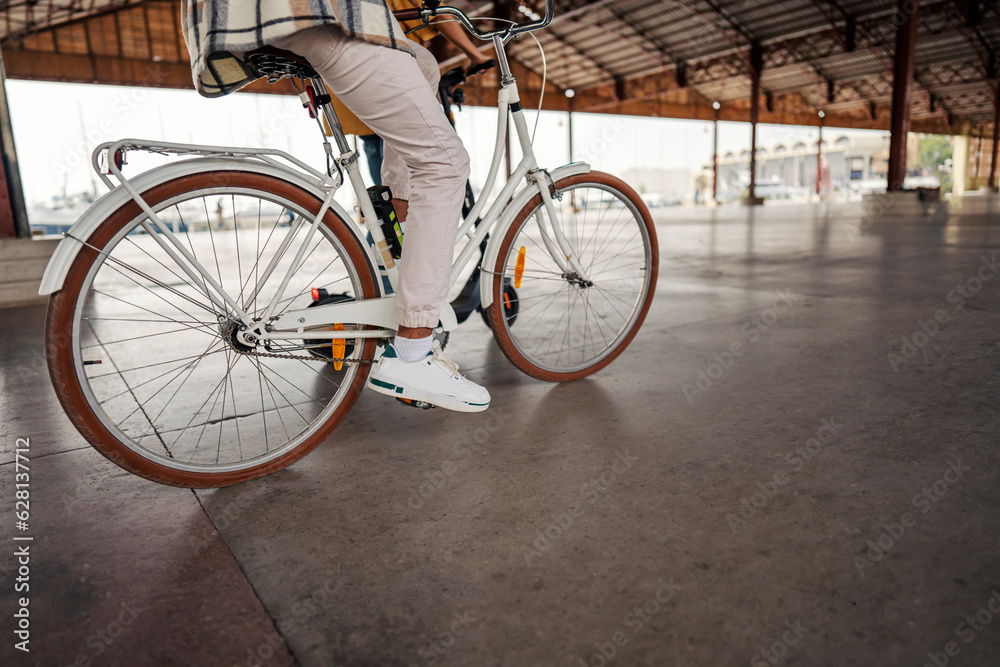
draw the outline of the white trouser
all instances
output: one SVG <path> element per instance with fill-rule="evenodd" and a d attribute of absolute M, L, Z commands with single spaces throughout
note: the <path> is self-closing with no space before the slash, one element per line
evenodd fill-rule
<path fill-rule="evenodd" d="M 437 97 L 438 66 L 429 52 L 414 43 L 410 43 L 418 58 L 398 50 L 347 37 L 334 25 L 311 27 L 274 42 L 274 46 L 302 55 L 321 75 L 332 92 L 385 142 L 385 157 L 382 170 L 383 180 L 396 198 L 409 200 L 403 255 L 399 263 L 400 280 L 397 291 L 397 322 L 404 327 L 436 327 L 447 296 L 456 235 L 469 172 L 469 158 L 461 141 L 447 120 Z"/>

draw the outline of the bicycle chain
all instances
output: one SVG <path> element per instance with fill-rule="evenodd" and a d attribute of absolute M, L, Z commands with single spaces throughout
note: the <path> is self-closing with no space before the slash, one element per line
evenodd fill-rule
<path fill-rule="evenodd" d="M 238 353 L 247 356 L 263 357 L 285 359 L 293 359 L 329 363 L 336 362 L 347 363 L 366 364 L 370 365 L 376 363 L 377 359 L 351 359 L 341 358 L 337 359 L 321 357 L 310 355 L 281 354 L 268 352 L 248 351 L 244 351 L 234 347 L 233 349 Z M 450 332 L 445 332 L 444 342 L 442 346 L 442 350 L 446 346 L 450 338 Z"/>
<path fill-rule="evenodd" d="M 236 352 L 245 356 L 265 357 L 269 358 L 290 359 L 328 363 L 338 362 L 345 363 L 372 364 L 377 361 L 374 359 L 364 359 L 328 358 L 312 355 L 281 354 L 270 352 L 260 352 L 256 350 L 242 350 L 232 344 L 231 348 Z M 223 338 L 231 341 L 238 325 L 234 323 L 223 332 Z"/>
<path fill-rule="evenodd" d="M 294 359 L 319 362 L 328 363 L 335 362 L 365 364 L 374 364 L 378 360 L 372 359 L 338 359 L 319 357 L 312 355 L 307 355 L 281 354 L 265 352 L 246 352 L 237 350 L 238 353 L 248 356 L 276 358 L 283 359 Z"/>

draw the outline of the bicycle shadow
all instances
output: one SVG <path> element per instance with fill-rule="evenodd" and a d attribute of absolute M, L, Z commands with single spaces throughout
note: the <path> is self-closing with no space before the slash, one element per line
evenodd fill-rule
<path fill-rule="evenodd" d="M 605 443 L 612 449 L 621 444 L 623 438 L 628 437 L 629 405 L 620 397 L 608 389 L 607 382 L 599 378 L 592 377 L 572 382 L 549 385 L 539 398 L 535 391 L 525 398 L 530 401 L 531 407 L 522 411 L 524 417 L 518 427 L 526 436 L 545 439 L 550 443 L 556 440 L 572 443 L 573 447 L 598 445 Z"/>

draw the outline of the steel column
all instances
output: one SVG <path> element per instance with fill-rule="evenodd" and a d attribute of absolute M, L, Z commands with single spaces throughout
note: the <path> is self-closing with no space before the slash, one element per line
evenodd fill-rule
<path fill-rule="evenodd" d="M 748 196 L 751 203 L 755 200 L 756 196 L 755 192 L 756 178 L 757 125 L 759 118 L 759 105 L 761 72 L 763 64 L 763 50 L 759 42 L 755 42 L 751 48 L 749 63 L 751 78 L 751 101 L 750 112 L 751 134 L 750 180 Z"/>
<path fill-rule="evenodd" d="M 917 19 L 918 3 L 907 0 L 898 0 L 896 14 L 897 28 L 893 72 L 893 88 L 890 133 L 890 146 L 888 166 L 888 191 L 902 191 L 906 173 L 906 145 L 910 126 L 911 92 L 914 75 L 914 55 L 918 23 Z"/>
<path fill-rule="evenodd" d="M 822 159 L 822 141 L 824 124 L 822 117 L 819 124 L 819 137 L 817 143 L 817 160 L 816 167 L 817 171 L 815 189 L 818 198 L 821 194 Z"/>
<path fill-rule="evenodd" d="M 0 155 L 2 159 L 0 179 L 0 187 L 3 191 L 0 201 L 0 238 L 23 237 L 28 239 L 31 235 L 30 226 L 27 215 L 14 140 L 11 120 L 5 84 L 6 77 L 3 65 L 2 54 L 0 54 Z"/>
<path fill-rule="evenodd" d="M 17 237 L 17 228 L 14 218 L 10 200 L 6 187 L 0 187 L 0 239 Z M 6 173 L 3 167 L 3 161 L 0 159 L 0 184 L 6 183 Z"/>
<path fill-rule="evenodd" d="M 980 176 L 980 169 L 982 153 L 982 136 L 977 137 L 977 143 L 974 155 L 975 156 L 974 179 L 974 183 L 978 189 L 978 185 Z"/>
<path fill-rule="evenodd" d="M 571 164 L 574 160 L 573 139 L 573 117 L 574 99 L 571 95 L 568 99 L 568 133 L 569 155 L 569 161 Z"/>
<path fill-rule="evenodd" d="M 1000 187 L 997 182 L 998 162 L 998 149 L 1000 149 L 1000 99 L 994 100 L 995 112 L 990 174 L 988 185 L 992 188 Z M 1000 96 L 1000 90 L 997 95 Z"/>
<path fill-rule="evenodd" d="M 756 139 L 757 128 L 756 113 L 752 112 L 751 116 L 753 120 L 751 120 L 751 145 L 750 168 L 750 179 L 748 192 L 748 196 L 751 201 L 756 197 L 755 193 L 756 179 L 756 152 L 757 148 Z"/>
<path fill-rule="evenodd" d="M 713 172 L 712 189 L 712 203 L 718 204 L 718 136 L 719 110 L 716 108 L 715 113 L 713 137 L 713 157 L 712 168 Z"/>

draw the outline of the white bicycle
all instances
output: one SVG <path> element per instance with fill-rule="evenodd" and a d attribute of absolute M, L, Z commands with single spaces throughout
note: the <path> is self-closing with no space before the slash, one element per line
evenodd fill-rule
<path fill-rule="evenodd" d="M 357 153 L 350 149 L 318 75 L 295 55 L 265 49 L 248 58 L 271 82 L 287 75 L 302 83 L 305 106 L 328 120 L 340 157 L 326 144 L 329 165 L 321 172 L 281 151 L 124 140 L 97 147 L 92 164 L 109 189 L 68 232 L 49 263 L 40 291 L 50 295 L 45 348 L 55 390 L 74 425 L 98 451 L 128 471 L 161 483 L 189 487 L 220 487 L 262 476 L 290 465 L 322 442 L 347 414 L 364 387 L 378 344 L 394 336 L 397 267 L 360 173 Z M 612 362 L 634 338 L 651 304 L 657 279 L 658 253 L 655 229 L 642 199 L 624 182 L 577 162 L 548 171 L 537 166 L 525 118 L 504 48 L 516 35 L 545 27 L 552 20 L 553 0 L 546 0 L 546 16 L 538 21 L 482 32 L 461 11 L 447 6 L 412 11 L 426 22 L 433 15 L 451 15 L 478 38 L 493 41 L 500 69 L 497 136 L 491 167 L 480 198 L 458 229 L 460 251 L 451 272 L 453 285 L 473 262 L 479 274 L 480 305 L 502 351 L 519 369 L 541 380 L 559 382 L 583 378 Z M 498 195 L 486 206 L 501 164 L 511 118 L 524 156 Z M 126 156 L 135 150 L 184 157 L 127 179 L 122 172 Z M 333 197 L 348 179 L 361 205 L 365 228 L 359 227 Z M 449 332 L 458 324 L 453 308 L 445 307 L 438 331 Z"/>

